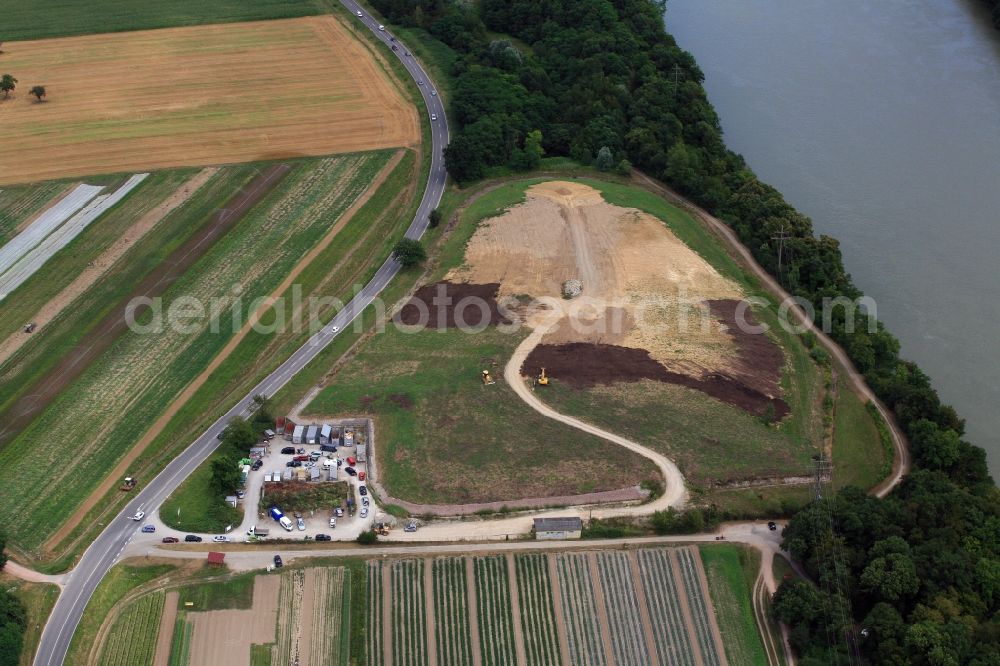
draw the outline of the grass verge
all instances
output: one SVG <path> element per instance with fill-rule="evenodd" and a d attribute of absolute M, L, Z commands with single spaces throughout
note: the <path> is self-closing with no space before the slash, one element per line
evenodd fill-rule
<path fill-rule="evenodd" d="M 0 575 L 0 586 L 18 598 L 24 606 L 26 611 L 27 625 L 24 632 L 20 659 L 16 663 L 20 666 L 32 666 L 41 634 L 59 594 L 59 588 L 54 584 L 28 582 L 5 575 Z"/>
<path fill-rule="evenodd" d="M 762 641 L 758 631 L 751 598 L 760 563 L 760 555 L 757 551 L 733 545 L 711 545 L 699 547 L 720 632 L 724 639 L 726 655 L 730 664 L 766 664 L 767 660 Z"/>

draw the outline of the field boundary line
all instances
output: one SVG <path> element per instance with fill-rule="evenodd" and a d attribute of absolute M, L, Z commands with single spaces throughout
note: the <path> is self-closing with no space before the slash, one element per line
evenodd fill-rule
<path fill-rule="evenodd" d="M 591 551 L 583 554 L 586 559 L 594 592 L 596 610 L 601 639 L 606 659 L 607 666 L 617 666 L 612 643 L 609 618 L 603 586 L 601 581 L 596 551 Z"/>
<path fill-rule="evenodd" d="M 527 662 L 523 628 L 522 624 L 523 618 L 520 605 L 520 597 L 517 583 L 518 577 L 513 552 L 506 552 L 505 561 L 508 572 L 508 585 L 511 602 L 511 609 L 514 645 L 517 662 L 519 666 L 527 666 Z"/>
<path fill-rule="evenodd" d="M 557 553 L 544 553 L 548 573 L 550 593 L 552 597 L 554 616 L 560 654 L 560 662 L 565 665 L 571 664 L 567 630 L 564 616 L 562 595 L 558 575 L 558 570 L 556 562 Z"/>
<path fill-rule="evenodd" d="M 476 588 L 476 577 L 473 557 L 466 556 L 464 560 L 466 571 L 467 601 L 467 609 L 469 620 L 469 629 L 473 666 L 482 666 L 482 659 L 480 629 L 478 622 L 478 596 Z"/>
<path fill-rule="evenodd" d="M 681 572 L 676 548 L 668 548 L 668 555 L 671 573 L 674 580 L 674 586 L 678 594 L 678 599 L 686 631 L 690 639 L 692 651 L 696 666 L 705 666 L 705 662 L 697 636 L 697 628 L 695 623 Z"/>
<path fill-rule="evenodd" d="M 665 655 L 659 655 L 653 634 L 654 629 L 649 610 L 648 603 L 642 583 L 642 576 L 635 549 L 630 549 L 625 553 L 632 574 L 633 592 L 635 594 L 640 617 L 645 630 L 644 637 L 651 663 L 665 663 Z"/>

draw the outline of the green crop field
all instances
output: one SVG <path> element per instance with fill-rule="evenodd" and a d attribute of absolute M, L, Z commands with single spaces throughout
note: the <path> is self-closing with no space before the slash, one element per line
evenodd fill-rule
<path fill-rule="evenodd" d="M 390 157 L 390 151 L 291 162 L 290 174 L 168 289 L 164 297 L 163 312 L 179 299 L 193 299 L 223 315 L 215 332 L 205 317 L 188 326 L 165 326 L 150 333 L 128 331 L 46 410 L 0 453 L 6 472 L 0 470 L 0 484 L 17 491 L 0 497 L 0 516 L 24 527 L 10 530 L 20 548 L 35 549 L 70 515 L 79 501 L 95 488 L 123 454 L 128 451 L 173 398 L 201 371 L 235 333 L 230 323 L 233 311 L 245 318 L 254 298 L 269 294 L 308 249 L 313 247 L 345 209 L 365 190 Z M 78 455 L 69 466 L 59 448 L 38 449 L 37 441 L 72 441 Z M 30 458 L 33 464 L 26 468 L 19 463 Z M 152 323 L 147 316 L 140 323 Z"/>
<path fill-rule="evenodd" d="M 436 649 L 441 663 L 453 664 L 457 666 L 471 666 L 474 662 L 469 631 L 469 613 L 467 593 L 466 565 L 464 558 L 435 558 L 433 562 L 433 588 L 434 600 Z"/>
<path fill-rule="evenodd" d="M 197 0 L 161 0 L 154 2 L 137 0 L 0 0 L 0 14 L 3 18 L 0 28 L 0 41 L 10 41 L 180 26 L 296 17 L 321 13 L 322 3 L 317 0 L 213 0 L 209 2 Z"/>
<path fill-rule="evenodd" d="M 483 666 L 516 666 L 508 567 L 505 558 L 501 556 L 487 556 L 474 558 L 476 591 L 478 606 L 476 610 L 478 620 Z"/>
<path fill-rule="evenodd" d="M 766 664 L 767 660 L 752 608 L 751 593 L 759 564 L 759 557 L 752 568 L 747 561 L 752 555 L 747 549 L 730 545 L 713 545 L 699 548 L 721 633 L 724 637 L 726 655 L 730 664 Z"/>
<path fill-rule="evenodd" d="M 112 625 L 102 648 L 99 663 L 109 666 L 129 666 L 133 664 L 145 664 L 152 663 L 164 602 L 165 593 L 161 592 L 144 595 L 132 603 L 124 607 Z"/>
<path fill-rule="evenodd" d="M 391 564 L 392 605 L 392 636 L 386 638 L 392 641 L 393 664 L 400 666 L 419 666 L 425 663 L 428 647 L 427 642 L 425 602 L 423 580 L 423 567 L 430 564 L 421 559 L 396 561 Z"/>
<path fill-rule="evenodd" d="M 555 615 L 555 609 L 553 604 L 547 557 L 543 554 L 519 554 L 515 558 L 522 630 L 524 636 L 526 656 L 530 664 L 541 666 L 558 666 L 561 662 Z"/>

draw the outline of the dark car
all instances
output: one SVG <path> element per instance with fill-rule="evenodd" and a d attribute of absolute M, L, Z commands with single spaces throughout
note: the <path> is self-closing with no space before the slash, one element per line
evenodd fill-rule
<path fill-rule="evenodd" d="M 295 448 L 293 447 L 283 447 L 280 452 L 282 454 L 289 454 L 287 455 L 295 454 Z"/>
<path fill-rule="evenodd" d="M 356 470 L 352 467 L 346 467 L 344 471 L 349 475 L 352 476 L 356 476 L 357 474 Z"/>
<path fill-rule="evenodd" d="M 286 467 L 292 468 L 297 467 L 301 467 L 303 462 L 299 461 L 293 460 L 286 463 Z"/>
<path fill-rule="evenodd" d="M 331 541 L 331 536 L 327 534 L 323 534 L 321 533 L 316 535 L 315 540 L 318 541 Z"/>
<path fill-rule="evenodd" d="M 282 559 L 279 555 L 275 555 L 273 559 L 274 563 L 275 568 L 281 568 L 283 565 Z"/>
<path fill-rule="evenodd" d="M 366 496 L 368 493 L 367 489 L 365 485 L 360 485 L 359 488 L 359 492 L 361 496 Z"/>
<path fill-rule="evenodd" d="M 178 543 L 179 539 L 176 537 L 169 536 L 162 539 L 162 543 L 168 544 L 171 543 Z"/>
<path fill-rule="evenodd" d="M 225 436 L 225 430 L 221 430 L 217 435 L 217 439 L 219 440 L 223 440 Z"/>
<path fill-rule="evenodd" d="M 777 525 L 774 521 L 770 521 L 769 523 L 768 521 L 768 527 L 770 531 L 776 531 L 777 529 Z"/>
<path fill-rule="evenodd" d="M 190 534 L 185 536 L 184 541 L 193 543 L 198 542 L 202 542 L 202 537 L 195 535 Z"/>
<path fill-rule="evenodd" d="M 256 459 L 253 463 L 251 467 L 252 471 L 256 471 L 260 469 L 263 465 L 263 461 L 260 459 Z"/>

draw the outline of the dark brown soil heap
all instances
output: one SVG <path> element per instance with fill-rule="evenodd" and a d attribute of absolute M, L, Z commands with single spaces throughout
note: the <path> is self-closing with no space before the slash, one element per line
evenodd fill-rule
<path fill-rule="evenodd" d="M 512 323 L 500 313 L 496 298 L 500 285 L 496 283 L 483 284 L 455 283 L 444 281 L 430 285 L 426 285 L 418 290 L 407 304 L 403 306 L 394 318 L 395 322 L 410 326 L 424 325 L 428 329 L 459 328 L 459 320 L 464 328 L 482 328 L 490 325 L 507 324 Z"/>
<path fill-rule="evenodd" d="M 598 343 L 573 343 L 536 346 L 520 369 L 525 376 L 537 376 L 542 366 L 550 376 L 573 387 L 586 388 L 601 384 L 639 381 L 645 379 L 680 385 L 698 390 L 714 398 L 741 408 L 754 415 L 763 415 L 772 404 L 774 416 L 778 420 L 789 412 L 789 406 L 780 397 L 779 381 L 784 359 L 781 349 L 765 335 L 742 331 L 736 324 L 735 309 L 739 301 L 712 301 L 708 304 L 715 316 L 727 326 L 739 349 L 733 373 L 715 373 L 699 378 L 669 371 L 645 350 Z M 757 324 L 748 309 L 743 319 L 750 325 Z"/>

